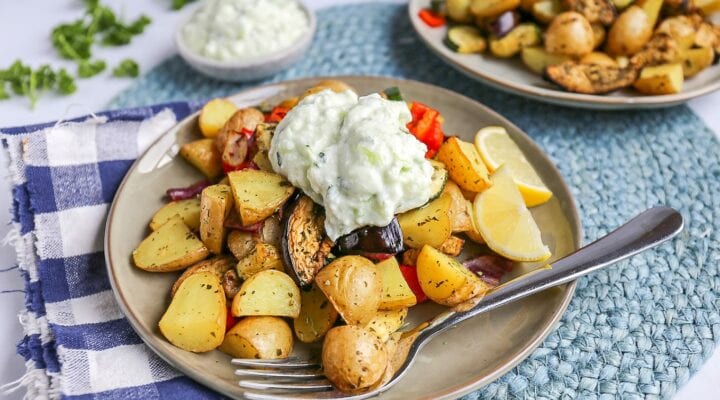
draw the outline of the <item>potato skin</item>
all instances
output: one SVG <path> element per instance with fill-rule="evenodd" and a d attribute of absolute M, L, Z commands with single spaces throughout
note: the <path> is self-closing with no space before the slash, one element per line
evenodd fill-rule
<path fill-rule="evenodd" d="M 322 350 L 322 363 L 326 376 L 331 383 L 341 391 L 347 393 L 360 393 L 369 389 L 382 378 L 388 364 L 388 355 L 384 345 L 377 336 L 365 328 L 354 325 L 346 325 L 333 328 L 326 335 Z"/>
<path fill-rule="evenodd" d="M 562 13 L 555 17 L 548 28 L 545 35 L 545 47 L 548 52 L 555 54 L 559 54 L 573 56 L 580 56 L 592 52 L 595 46 L 595 36 L 592 27 L 586 18 L 581 14 L 572 11 Z"/>
<path fill-rule="evenodd" d="M 314 86 L 308 89 L 300 96 L 299 100 L 302 101 L 306 97 L 323 91 L 327 89 L 331 90 L 337 93 L 343 92 L 347 90 L 354 90 L 351 86 L 339 80 L 324 80 L 319 82 Z"/>
<path fill-rule="evenodd" d="M 318 286 L 345 321 L 349 324 L 355 324 L 364 325 L 375 316 L 379 308 L 382 290 L 382 280 L 374 264 L 366 258 L 358 256 L 345 256 L 334 261 L 320 270 L 314 279 Z"/>
<path fill-rule="evenodd" d="M 215 139 L 214 143 L 221 154 L 224 150 L 228 139 L 231 133 L 235 132 L 239 133 L 244 129 L 254 131 L 259 123 L 264 122 L 264 114 L 257 109 L 249 107 L 237 110 L 227 120 L 219 131 Z"/>
<path fill-rule="evenodd" d="M 613 24 L 608 32 L 606 48 L 607 52 L 612 55 L 631 55 L 636 53 L 642 49 L 652 36 L 652 27 L 647 13 L 641 8 L 637 6 L 630 6 L 621 14 Z"/>
<path fill-rule="evenodd" d="M 255 317 L 246 317 L 233 326 L 227 333 L 223 342 L 219 349 L 224 352 L 234 357 L 241 358 L 272 359 L 281 359 L 289 356 L 293 348 L 293 338 L 291 330 L 286 321 L 281 318 L 268 316 L 259 316 Z"/>

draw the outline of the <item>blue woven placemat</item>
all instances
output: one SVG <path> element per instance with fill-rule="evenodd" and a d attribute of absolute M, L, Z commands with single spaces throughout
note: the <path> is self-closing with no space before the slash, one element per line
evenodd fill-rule
<path fill-rule="evenodd" d="M 500 379 L 466 398 L 497 399 L 511 398 L 574 399 L 650 399 L 671 397 L 703 363 L 720 337 L 720 272 L 718 267 L 720 215 L 720 144 L 700 119 L 684 106 L 655 111 L 597 112 L 556 107 L 501 93 L 467 78 L 441 62 L 422 45 L 410 26 L 404 6 L 385 4 L 368 4 L 325 9 L 318 13 L 318 34 L 307 56 L 293 68 L 267 81 L 322 75 L 362 74 L 385 75 L 415 79 L 446 87 L 476 99 L 499 112 L 530 134 L 557 164 L 579 203 L 586 241 L 597 238 L 649 206 L 664 204 L 680 209 L 686 219 L 686 230 L 678 240 L 579 281 L 576 295 L 559 325 L 530 357 Z M 231 84 L 209 80 L 193 72 L 176 56 L 162 63 L 113 101 L 112 107 L 137 106 L 173 100 L 199 100 L 228 94 L 256 84 Z"/>

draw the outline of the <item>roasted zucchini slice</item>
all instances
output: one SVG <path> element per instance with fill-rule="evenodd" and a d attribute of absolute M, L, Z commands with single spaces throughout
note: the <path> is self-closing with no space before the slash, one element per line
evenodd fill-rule
<path fill-rule="evenodd" d="M 448 31 L 445 40 L 447 47 L 456 52 L 464 54 L 479 53 L 483 52 L 486 48 L 487 44 L 485 39 L 476 27 L 464 25 L 451 27 Z"/>
<path fill-rule="evenodd" d="M 514 56 L 520 52 L 525 47 L 529 47 L 539 45 L 542 40 L 542 36 L 540 28 L 536 25 L 532 23 L 523 23 L 516 27 L 507 34 L 501 38 L 490 38 L 490 49 L 493 55 L 502 58 L 509 58 Z"/>
<path fill-rule="evenodd" d="M 430 201 L 434 200 L 441 195 L 444 189 L 448 179 L 448 172 L 443 163 L 435 160 L 429 160 L 433 168 L 433 174 L 431 178 L 431 182 L 430 186 L 431 190 L 431 194 L 429 200 Z"/>

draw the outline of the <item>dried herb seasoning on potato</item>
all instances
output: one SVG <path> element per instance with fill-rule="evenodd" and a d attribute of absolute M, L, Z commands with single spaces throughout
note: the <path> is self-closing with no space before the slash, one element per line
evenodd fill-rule
<path fill-rule="evenodd" d="M 509 135 L 502 146 L 485 146 L 480 130 L 474 144 L 445 136 L 442 126 L 445 120 L 440 111 L 419 102 L 406 102 L 397 86 L 377 95 L 358 97 L 348 85 L 331 79 L 273 104 L 239 109 L 226 100 L 210 100 L 201 111 L 198 137 L 182 146 L 179 154 L 208 179 L 170 193 L 171 201 L 152 214 L 147 235 L 132 253 L 134 265 L 148 273 L 179 272 L 169 292 L 169 305 L 158 322 L 160 333 L 175 347 L 196 353 L 217 350 L 231 357 L 255 359 L 284 359 L 294 354 L 297 343 L 320 346 L 325 376 L 340 391 L 360 394 L 382 385 L 392 377 L 416 332 L 405 330 L 415 307 L 429 299 L 448 307 L 478 300 L 503 277 L 498 273 L 492 286 L 454 259 L 477 250 L 472 242 L 508 250 L 509 257 L 524 258 L 523 249 L 507 245 L 501 224 L 487 216 L 500 215 L 511 224 L 520 219 L 529 232 L 534 226 L 520 194 L 527 177 L 538 175 L 524 159 L 519 148 L 512 153 L 502 149 L 515 148 Z M 336 139 L 338 131 L 309 141 L 303 124 L 338 126 L 338 118 L 366 121 L 390 113 L 398 113 L 378 129 L 396 128 L 382 134 L 398 139 L 381 144 L 362 139 L 338 153 L 312 148 Z M 544 50 L 519 44 L 539 41 L 534 25 L 489 42 L 496 52 L 536 52 L 537 64 L 549 65 Z M 361 157 L 356 181 L 338 176 L 324 194 L 316 190 L 327 171 L 341 176 L 343 158 Z M 343 198 L 341 210 L 329 208 L 340 190 L 365 190 L 383 175 L 376 193 Z M 308 167 L 307 186 L 297 182 L 297 176 L 275 170 L 275 164 L 294 162 L 298 168 Z M 536 196 L 530 204 L 539 206 L 553 196 L 538 178 L 531 190 Z M 364 212 L 382 212 L 391 202 L 386 193 L 398 201 L 382 223 L 370 223 Z M 329 106 L 333 99 L 361 108 L 357 120 Z M 680 73 L 705 61 L 696 53 L 683 53 L 688 62 L 676 63 Z M 489 6 L 469 1 L 456 3 L 457 12 L 480 6 L 486 12 L 506 5 L 499 3 Z M 287 135 L 286 126 L 301 126 L 295 142 L 278 144 L 277 135 Z M 523 204 L 504 209 L 496 200 L 510 189 L 512 199 Z M 327 224 L 349 225 L 344 219 L 353 219 L 357 226 L 342 226 L 343 234 L 331 238 Z M 497 159 L 514 166 L 514 178 L 497 163 Z M 393 184 L 398 175 L 415 173 L 401 185 Z M 651 76 L 664 76 L 663 70 L 644 65 Z M 325 163 L 339 168 L 321 170 Z M 286 146 L 283 156 L 276 146 Z M 348 137 L 362 138 L 357 131 Z M 382 164 L 389 156 L 393 163 Z"/>

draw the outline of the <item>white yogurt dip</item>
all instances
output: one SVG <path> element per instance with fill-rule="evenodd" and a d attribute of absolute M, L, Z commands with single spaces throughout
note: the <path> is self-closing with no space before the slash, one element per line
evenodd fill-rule
<path fill-rule="evenodd" d="M 287 114 L 277 127 L 271 143 L 270 158 L 273 168 L 315 201 L 325 207 L 325 231 L 332 240 L 363 226 L 384 226 L 390 223 L 395 214 L 421 206 L 429 200 L 433 168 L 425 157 L 427 147 L 409 133 L 406 126 L 412 119 L 406 103 L 387 100 L 376 94 L 358 98 L 352 90 L 338 93 L 326 90 L 305 98 Z"/>
<path fill-rule="evenodd" d="M 256 58 L 288 48 L 300 38 L 309 28 L 308 16 L 295 0 L 207 0 L 192 16 L 182 29 L 182 40 L 194 52 L 202 56 L 221 61 L 241 61 L 247 59 Z"/>

